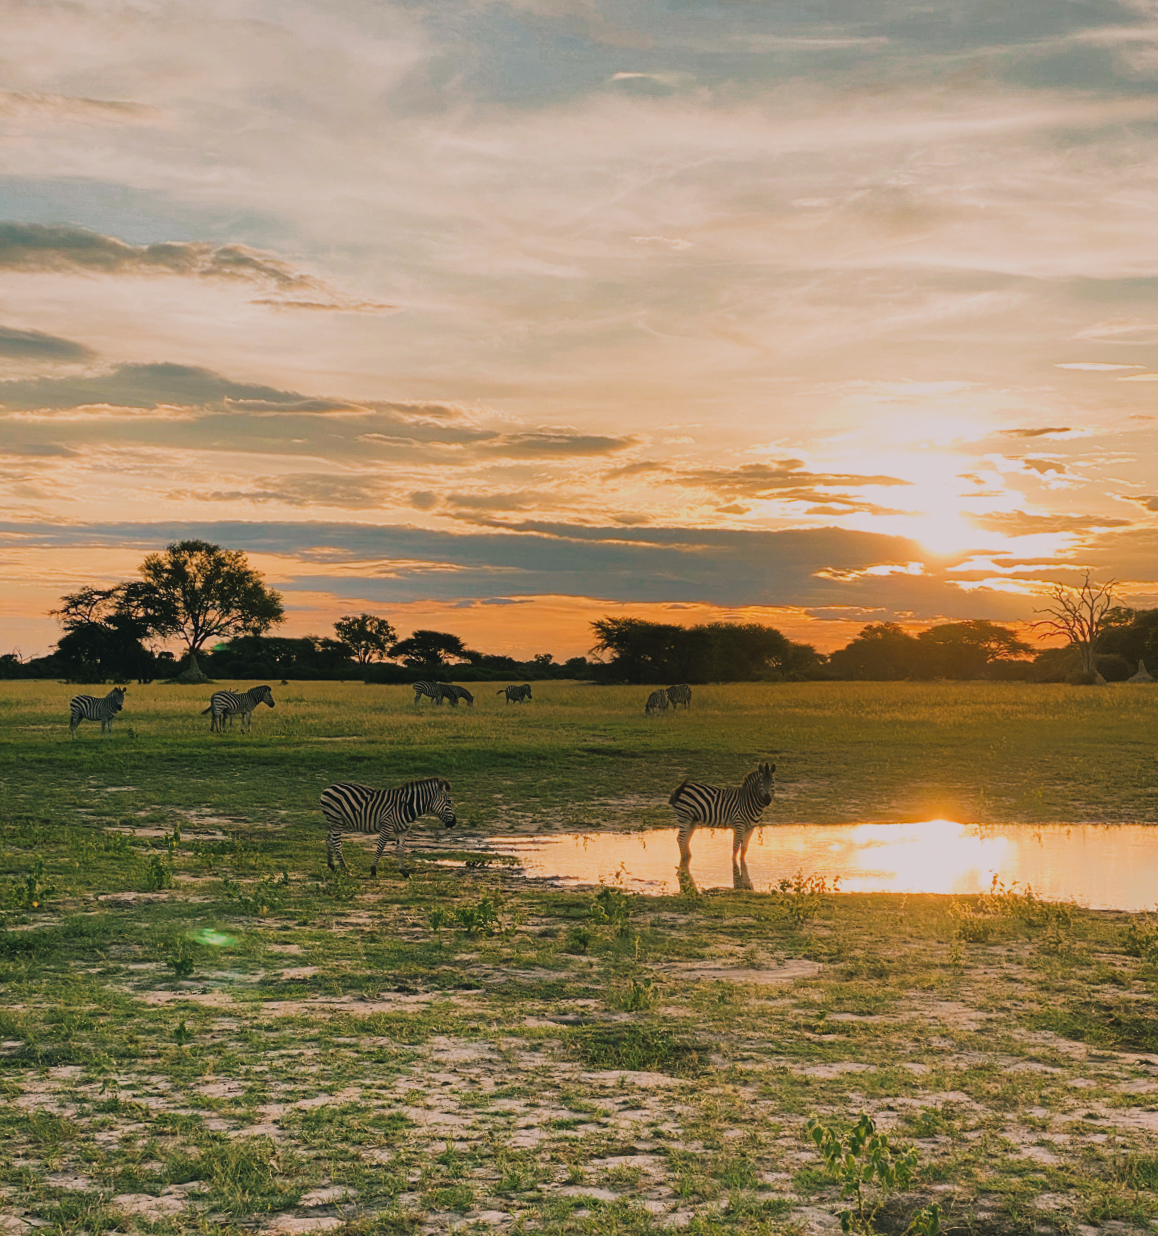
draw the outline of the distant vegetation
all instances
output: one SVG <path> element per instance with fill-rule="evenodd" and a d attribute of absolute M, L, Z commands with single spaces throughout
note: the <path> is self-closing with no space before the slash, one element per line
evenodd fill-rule
<path fill-rule="evenodd" d="M 1069 642 L 1036 653 L 1014 627 L 981 619 L 936 624 L 915 633 L 894 622 L 869 623 L 844 647 L 827 655 L 762 624 L 717 622 L 687 626 L 608 616 L 592 623 L 592 660 L 582 655 L 560 662 L 546 651 L 526 660 L 472 650 L 454 633 L 420 629 L 401 640 L 388 618 L 372 614 L 344 615 L 334 623 L 334 636 L 277 637 L 267 632 L 285 619 L 280 594 L 268 589 L 242 553 L 199 541 L 182 541 L 143 559 L 139 579 L 104 588 L 89 586 L 64 596 L 54 613 L 65 632 L 52 655 L 25 661 L 15 652 L 0 656 L 0 679 L 51 678 L 73 682 L 150 681 L 175 677 L 186 661 L 153 641 L 177 639 L 211 679 L 357 680 L 399 684 L 416 679 L 471 681 L 579 679 L 632 684 L 836 680 L 879 681 L 981 680 L 1082 683 L 1124 681 L 1145 661 L 1158 669 L 1158 610 L 1135 610 L 1113 604 L 1112 585 L 1085 581 L 1077 589 L 1058 584 L 1046 593 L 1036 629 Z"/>

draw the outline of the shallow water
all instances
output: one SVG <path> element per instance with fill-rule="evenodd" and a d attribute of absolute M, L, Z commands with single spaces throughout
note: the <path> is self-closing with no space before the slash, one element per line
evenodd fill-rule
<path fill-rule="evenodd" d="M 1015 882 L 1050 900 L 1072 898 L 1091 908 L 1153 910 L 1158 899 L 1158 826 L 1131 824 L 1029 825 L 972 825 L 939 819 L 916 823 L 766 826 L 751 837 L 747 864 L 755 890 L 764 891 L 797 871 L 840 879 L 841 892 L 975 893 L 989 890 L 995 874 L 1009 887 Z M 580 883 L 611 882 L 618 876 L 635 892 L 677 893 L 678 849 L 674 827 L 627 833 L 554 834 L 528 838 L 493 837 L 493 846 L 518 856 L 528 873 Z M 691 872 L 699 887 L 732 886 L 731 831 L 702 829 L 693 835 Z"/>

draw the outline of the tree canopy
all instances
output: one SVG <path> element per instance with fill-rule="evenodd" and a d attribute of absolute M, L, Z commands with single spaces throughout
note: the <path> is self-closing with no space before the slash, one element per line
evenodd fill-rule
<path fill-rule="evenodd" d="M 226 639 L 245 634 L 261 634 L 285 619 L 280 594 L 266 587 L 262 575 L 250 566 L 243 551 L 228 550 L 198 539 L 171 543 L 164 552 L 147 555 L 140 567 L 143 582 L 136 594 L 154 634 L 179 637 L 190 653 L 197 653 L 209 639 Z"/>
<path fill-rule="evenodd" d="M 349 615 L 339 618 L 333 625 L 339 641 L 349 648 L 353 659 L 360 665 L 367 665 L 373 661 L 386 659 L 390 654 L 391 646 L 397 642 L 397 633 L 386 619 L 367 613 L 354 616 Z"/>
<path fill-rule="evenodd" d="M 403 660 L 405 665 L 425 673 L 436 674 L 447 667 L 449 660 L 472 662 L 480 655 L 467 648 L 460 636 L 449 633 L 423 629 L 414 631 L 408 639 L 395 643 L 390 650 L 390 657 Z"/>
<path fill-rule="evenodd" d="M 810 677 L 822 662 L 810 645 L 795 644 L 776 629 L 762 625 L 717 622 L 689 627 L 652 622 L 642 619 L 605 617 L 591 624 L 597 639 L 592 651 L 606 656 L 606 676 L 635 683 L 674 681 L 698 682 Z"/>

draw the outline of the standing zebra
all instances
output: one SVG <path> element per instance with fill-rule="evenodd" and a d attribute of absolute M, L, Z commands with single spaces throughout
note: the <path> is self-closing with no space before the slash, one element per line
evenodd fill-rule
<path fill-rule="evenodd" d="M 266 703 L 271 709 L 275 706 L 270 687 L 265 684 L 240 693 L 225 691 L 214 692 L 211 697 L 210 705 L 201 715 L 211 714 L 211 732 L 224 732 L 225 717 L 231 717 L 236 714 L 241 714 L 243 732 L 247 732 L 251 726 L 253 713 L 259 703 Z"/>
<path fill-rule="evenodd" d="M 101 731 L 103 736 L 107 729 L 110 734 L 116 714 L 122 710 L 127 688 L 115 687 L 103 699 L 85 695 L 79 695 L 70 700 L 70 736 L 74 738 L 81 719 L 97 720 L 101 721 Z"/>
<path fill-rule="evenodd" d="M 444 698 L 450 699 L 453 704 L 457 705 L 458 699 L 450 685 L 436 682 L 421 681 L 413 684 L 415 695 L 414 704 L 417 706 L 423 696 L 429 697 L 433 704 L 441 705 Z"/>
<path fill-rule="evenodd" d="M 703 825 L 711 827 L 731 827 L 733 832 L 732 856 L 734 888 L 752 889 L 752 883 L 746 865 L 746 854 L 750 837 L 773 798 L 775 765 L 761 762 L 755 771 L 747 773 L 740 788 L 720 787 L 686 780 L 670 795 L 669 802 L 674 809 L 679 827 L 680 873 L 686 876 L 690 862 L 690 838 L 696 827 Z"/>
<path fill-rule="evenodd" d="M 468 705 L 473 706 L 474 698 L 471 692 L 464 687 L 453 684 L 440 683 L 437 685 L 442 688 L 443 696 L 455 704 L 460 700 L 465 700 Z"/>
<path fill-rule="evenodd" d="M 523 684 L 516 686 L 508 686 L 496 693 L 499 695 L 505 694 L 507 704 L 512 702 L 521 703 L 524 699 L 531 700 L 532 698 L 531 688 L 529 684 Z"/>
<path fill-rule="evenodd" d="M 679 704 L 683 704 L 686 710 L 690 707 L 691 689 L 686 682 L 669 686 L 666 690 L 667 697 L 673 709 Z"/>
<path fill-rule="evenodd" d="M 355 783 L 338 783 L 330 786 L 321 794 L 321 806 L 328 825 L 326 845 L 328 867 L 333 871 L 335 853 L 344 873 L 349 870 L 342 854 L 342 831 L 371 833 L 378 831 L 378 842 L 370 873 L 376 877 L 378 863 L 388 841 L 393 841 L 400 870 L 405 879 L 410 875 L 404 841 L 406 834 L 415 819 L 428 814 L 437 815 L 448 828 L 455 827 L 456 818 L 450 794 L 450 782 L 441 778 L 426 778 L 408 782 L 394 789 L 378 790 Z"/>
<path fill-rule="evenodd" d="M 649 696 L 645 708 L 645 716 L 651 716 L 657 711 L 666 711 L 669 705 L 669 697 L 667 692 L 663 689 L 652 692 Z"/>

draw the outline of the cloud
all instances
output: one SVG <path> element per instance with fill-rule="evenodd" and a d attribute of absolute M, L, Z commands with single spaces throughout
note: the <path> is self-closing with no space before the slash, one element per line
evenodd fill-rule
<path fill-rule="evenodd" d="M 353 301 L 332 290 L 324 281 L 304 273 L 273 255 L 239 243 L 223 244 L 201 241 L 173 241 L 139 245 L 74 225 L 2 221 L 0 225 L 0 269 L 28 273 L 75 273 L 123 276 L 163 276 L 246 283 L 277 292 L 278 296 L 260 298 L 253 303 L 280 307 L 351 312 L 377 312 L 396 308 L 385 303 Z"/>
<path fill-rule="evenodd" d="M 300 473 L 275 477 L 254 477 L 252 488 L 209 492 L 195 496 L 209 501 L 230 503 L 244 501 L 260 504 L 277 503 L 293 507 L 331 507 L 354 510 L 367 510 L 379 508 L 390 493 L 389 488 L 383 481 L 372 477 L 346 477 L 323 474 Z M 186 490 L 172 496 L 192 496 Z"/>
<path fill-rule="evenodd" d="M 1023 428 L 999 431 L 1002 436 L 1017 438 L 1033 438 L 1074 432 L 1070 427 L 1041 427 L 1039 428 Z"/>
<path fill-rule="evenodd" d="M 105 405 L 130 408 L 152 408 L 164 405 L 186 407 L 225 406 L 229 399 L 255 401 L 264 408 L 274 406 L 287 411 L 305 398 L 300 394 L 261 385 L 233 382 L 208 369 L 168 363 L 122 365 L 108 372 L 89 377 L 41 378 L 0 382 L 0 405 L 9 410 L 65 409 L 88 405 Z"/>
<path fill-rule="evenodd" d="M 611 454 L 639 445 L 640 439 L 633 435 L 614 437 L 584 434 L 571 429 L 545 430 L 498 435 L 480 444 L 486 453 L 507 456 L 514 458 L 548 456 L 591 456 Z"/>
<path fill-rule="evenodd" d="M 1063 474 L 1067 472 L 1066 465 L 1057 460 L 1041 457 L 1022 457 L 1019 461 L 1027 468 L 1044 475 L 1050 473 Z"/>
<path fill-rule="evenodd" d="M 909 485 L 908 481 L 885 475 L 832 474 L 803 471 L 803 461 L 795 459 L 786 459 L 770 464 L 754 463 L 732 468 L 704 468 L 680 471 L 670 484 L 700 485 L 727 498 L 764 498 L 773 496 L 784 501 L 838 503 L 847 508 L 839 513 L 846 514 L 850 509 L 881 511 L 846 495 L 826 492 L 829 487 L 840 486 L 862 487 Z"/>
<path fill-rule="evenodd" d="M 1122 495 L 1128 500 L 1139 504 L 1149 511 L 1154 512 L 1158 512 L 1158 495 Z"/>
<path fill-rule="evenodd" d="M 44 119 L 54 123 L 69 121 L 93 124 L 125 124 L 145 122 L 159 118 L 162 113 L 158 109 L 140 103 L 47 93 L 0 90 L 0 116 L 19 119 Z"/>
<path fill-rule="evenodd" d="M 0 326 L 0 356 L 14 359 L 53 362 L 78 362 L 92 359 L 96 355 L 91 349 L 77 342 L 37 331 Z"/>
<path fill-rule="evenodd" d="M 1066 514 L 1038 515 L 1018 511 L 1014 512 L 970 516 L 971 522 L 988 531 L 999 532 L 1008 536 L 1031 535 L 1041 533 L 1060 532 L 1087 533 L 1094 529 L 1129 527 L 1133 521 L 1095 515 L 1070 515 Z"/>
<path fill-rule="evenodd" d="M 1102 372 L 1138 368 L 1144 368 L 1141 365 L 1093 362 L 1071 362 L 1069 363 L 1059 363 L 1054 366 L 1060 369 Z"/>

